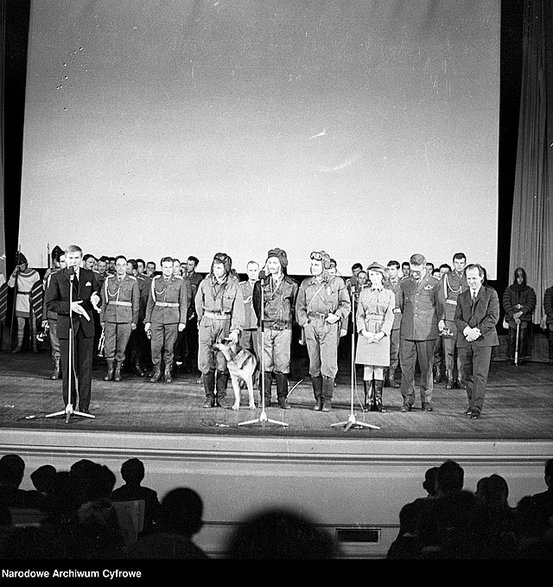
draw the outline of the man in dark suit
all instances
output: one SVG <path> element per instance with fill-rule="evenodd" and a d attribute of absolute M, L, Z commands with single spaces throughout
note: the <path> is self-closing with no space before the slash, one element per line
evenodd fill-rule
<path fill-rule="evenodd" d="M 94 272 L 80 267 L 82 259 L 82 249 L 76 245 L 69 245 L 66 251 L 66 268 L 52 274 L 45 298 L 46 307 L 57 314 L 63 378 L 63 398 L 66 406 L 74 404 L 78 395 L 78 411 L 88 414 L 91 394 L 92 364 L 94 348 L 94 327 L 93 312 L 98 309 L 100 284 Z M 71 329 L 73 350 L 71 396 L 69 399 L 69 334 Z M 76 378 L 78 385 L 74 384 Z"/>
<path fill-rule="evenodd" d="M 493 288 L 482 285 L 486 273 L 480 264 L 472 264 L 467 266 L 465 272 L 469 288 L 459 295 L 454 319 L 457 329 L 457 345 L 460 353 L 461 361 L 462 377 L 465 382 L 469 405 L 464 414 L 478 420 L 483 406 L 491 356 L 493 347 L 499 344 L 496 328 L 500 313 L 499 299 L 497 293 Z"/>

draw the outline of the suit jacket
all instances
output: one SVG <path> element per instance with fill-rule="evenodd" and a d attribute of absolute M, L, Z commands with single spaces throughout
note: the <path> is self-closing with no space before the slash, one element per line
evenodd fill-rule
<path fill-rule="evenodd" d="M 473 306 L 472 302 L 470 289 L 463 292 L 458 296 L 455 317 L 455 323 L 457 327 L 457 347 L 467 347 L 471 344 L 478 346 L 497 346 L 499 343 L 496 326 L 499 320 L 500 312 L 500 308 L 498 294 L 493 288 L 482 285 Z M 465 338 L 463 331 L 468 326 L 472 328 L 477 326 L 481 332 L 481 336 L 473 343 L 469 343 Z"/>
<path fill-rule="evenodd" d="M 48 310 L 57 313 L 57 330 L 59 338 L 68 338 L 70 325 L 70 292 L 71 284 L 68 270 L 67 268 L 51 274 L 50 280 L 45 298 L 45 303 Z M 83 300 L 81 306 L 86 310 L 90 318 L 88 322 L 85 317 L 73 312 L 73 327 L 76 331 L 80 328 L 86 338 L 94 338 L 94 316 L 95 310 L 91 302 L 91 297 L 94 292 L 99 293 L 101 287 L 94 272 L 80 267 L 78 286 L 73 281 L 73 301 Z"/>

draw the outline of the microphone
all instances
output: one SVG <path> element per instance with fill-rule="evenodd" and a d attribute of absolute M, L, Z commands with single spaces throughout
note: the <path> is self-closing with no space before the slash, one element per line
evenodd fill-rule
<path fill-rule="evenodd" d="M 75 268 L 74 266 L 70 266 L 69 268 L 68 266 L 68 272 L 70 277 L 70 281 L 73 281 L 75 273 Z"/>
<path fill-rule="evenodd" d="M 267 284 L 270 278 L 270 274 L 266 273 L 265 270 L 261 269 L 258 275 L 259 280 L 263 283 L 266 284 Z"/>

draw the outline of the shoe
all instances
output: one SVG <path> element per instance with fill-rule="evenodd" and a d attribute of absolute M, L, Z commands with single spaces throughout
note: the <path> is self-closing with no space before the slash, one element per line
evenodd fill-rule
<path fill-rule="evenodd" d="M 422 405 L 422 409 L 429 412 L 433 411 L 433 407 L 431 403 L 426 403 Z"/>
<path fill-rule="evenodd" d="M 202 407 L 205 408 L 211 408 L 215 407 L 215 399 L 212 397 L 206 397 L 205 401 Z"/>
<path fill-rule="evenodd" d="M 316 402 L 313 408 L 314 411 L 321 411 L 322 409 L 322 399 L 318 398 L 317 398 Z"/>
<path fill-rule="evenodd" d="M 410 404 L 406 403 L 404 403 L 401 408 L 401 412 L 410 412 L 412 408 L 412 407 Z"/>
<path fill-rule="evenodd" d="M 323 401 L 322 407 L 321 410 L 323 412 L 329 412 L 332 410 L 331 403 L 331 402 L 327 400 L 328 401 Z"/>
<path fill-rule="evenodd" d="M 224 409 L 228 407 L 225 399 L 223 398 L 216 398 L 215 403 L 216 407 L 222 408 Z"/>
<path fill-rule="evenodd" d="M 90 412 L 88 408 L 85 408 L 77 410 L 81 412 L 81 413 L 90 414 Z"/>
<path fill-rule="evenodd" d="M 480 417 L 480 411 L 476 409 L 474 409 L 471 411 L 470 418 L 472 420 L 479 419 Z"/>
<path fill-rule="evenodd" d="M 471 408 L 467 408 L 469 409 L 465 410 L 463 414 L 467 416 L 471 416 L 472 412 L 472 409 Z"/>
<path fill-rule="evenodd" d="M 286 398 L 278 398 L 278 406 L 282 409 L 290 409 L 291 407 Z"/>
<path fill-rule="evenodd" d="M 389 384 L 390 384 L 389 386 L 393 388 L 399 388 L 400 386 L 400 384 L 394 379 L 390 379 Z"/>

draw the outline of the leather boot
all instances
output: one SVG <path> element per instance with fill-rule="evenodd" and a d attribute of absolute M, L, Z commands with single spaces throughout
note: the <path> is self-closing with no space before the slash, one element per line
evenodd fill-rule
<path fill-rule="evenodd" d="M 39 352 L 38 349 L 36 334 L 36 330 L 31 330 L 31 342 L 32 350 L 33 354 L 37 354 Z"/>
<path fill-rule="evenodd" d="M 20 353 L 22 350 L 24 335 L 23 331 L 18 331 L 17 334 L 17 346 L 12 350 L 12 354 Z"/>
<path fill-rule="evenodd" d="M 116 382 L 120 382 L 122 378 L 122 377 L 121 373 L 122 365 L 120 361 L 115 361 L 115 365 L 114 380 Z"/>
<path fill-rule="evenodd" d="M 290 409 L 290 405 L 287 400 L 288 390 L 288 379 L 286 373 L 276 372 L 275 373 L 277 392 L 277 396 L 278 404 L 281 409 Z"/>
<path fill-rule="evenodd" d="M 164 376 L 165 382 L 167 383 L 171 383 L 172 381 L 172 374 L 171 365 L 165 365 Z"/>
<path fill-rule="evenodd" d="M 150 382 L 153 382 L 151 383 L 159 382 L 161 378 L 161 368 L 160 364 L 156 364 L 158 365 L 154 365 L 152 376 L 151 375 Z"/>
<path fill-rule="evenodd" d="M 204 388 L 206 398 L 202 408 L 211 408 L 215 407 L 215 398 L 214 394 L 215 386 L 215 374 L 212 370 L 207 373 L 202 374 L 202 381 Z"/>
<path fill-rule="evenodd" d="M 383 406 L 382 395 L 383 397 L 383 380 L 374 380 L 374 394 L 375 404 L 374 402 L 375 409 L 372 411 L 382 412 L 386 412 L 386 410 Z"/>
<path fill-rule="evenodd" d="M 451 370 L 446 370 L 446 389 L 450 390 L 451 389 L 452 389 L 454 385 L 453 374 Z"/>
<path fill-rule="evenodd" d="M 440 371 L 439 366 L 435 364 L 433 367 L 433 380 L 435 384 L 439 383 L 441 382 Z"/>
<path fill-rule="evenodd" d="M 141 366 L 139 361 L 137 359 L 134 364 L 134 370 L 136 374 L 138 377 L 142 377 L 144 376 L 144 372 Z"/>
<path fill-rule="evenodd" d="M 313 408 L 314 411 L 322 411 L 322 376 L 320 375 L 316 377 L 312 377 L 312 384 L 315 400 L 315 404 Z"/>
<path fill-rule="evenodd" d="M 389 368 L 384 368 L 384 385 L 388 387 L 389 385 Z"/>
<path fill-rule="evenodd" d="M 272 389 L 271 391 L 272 383 L 272 372 L 268 371 L 263 372 L 263 380 L 265 399 L 265 407 L 270 407 L 271 405 Z M 262 400 L 261 395 L 264 391 L 260 389 L 260 404 Z"/>
<path fill-rule="evenodd" d="M 331 377 L 323 376 L 322 387 L 322 398 L 323 398 L 321 411 L 326 412 L 330 412 L 332 409 L 331 402 L 333 394 L 335 380 Z"/>
<path fill-rule="evenodd" d="M 54 362 L 53 370 L 50 377 L 51 380 L 58 380 L 60 377 L 60 359 L 55 357 Z"/>
<path fill-rule="evenodd" d="M 395 369 L 390 369 L 388 376 L 389 384 L 390 387 L 394 388 L 398 388 L 401 386 L 400 385 L 395 378 Z"/>
<path fill-rule="evenodd" d="M 114 360 L 112 359 L 108 359 L 106 360 L 107 366 L 107 371 L 105 376 L 104 377 L 104 381 L 111 381 L 114 375 Z"/>
<path fill-rule="evenodd" d="M 364 403 L 363 407 L 364 411 L 375 411 L 373 410 L 375 399 L 374 380 L 371 379 L 370 381 L 364 379 L 364 384 L 365 396 Z"/>
<path fill-rule="evenodd" d="M 215 401 L 217 407 L 225 408 L 227 407 L 225 399 L 229 374 L 225 372 L 217 371 L 216 384 L 217 395 L 216 398 L 216 403 Z"/>

